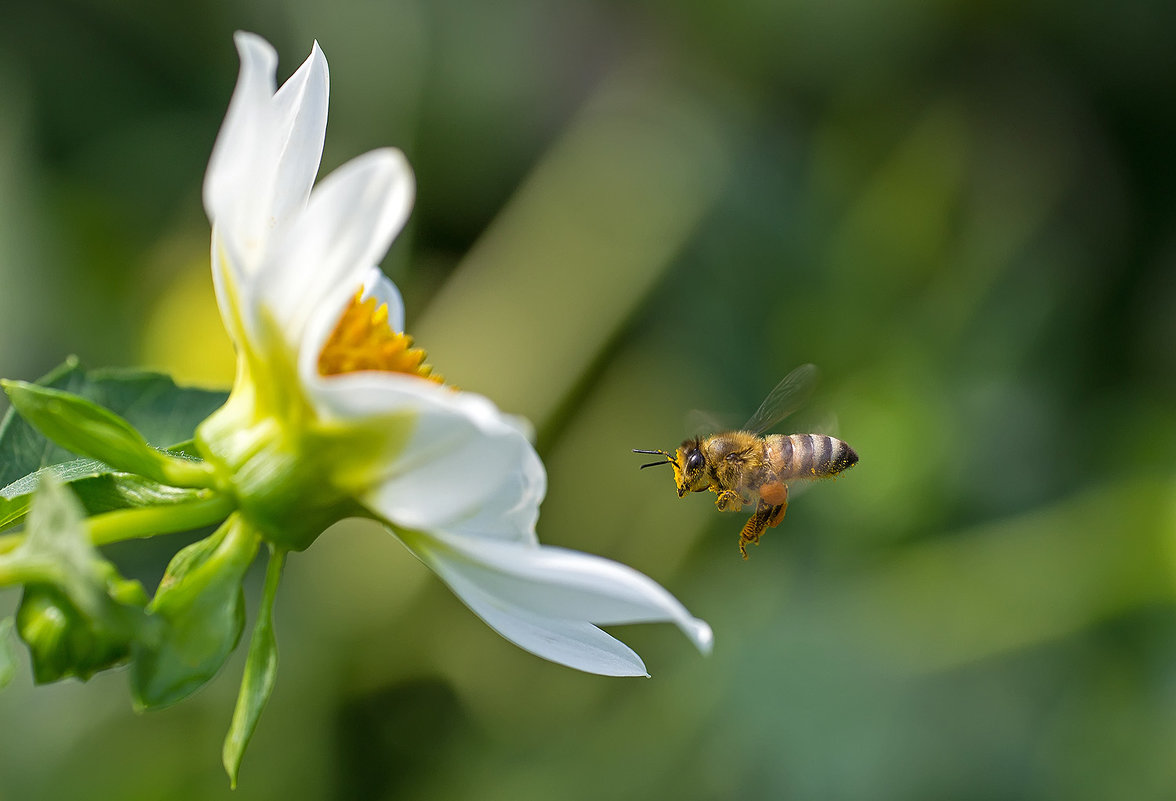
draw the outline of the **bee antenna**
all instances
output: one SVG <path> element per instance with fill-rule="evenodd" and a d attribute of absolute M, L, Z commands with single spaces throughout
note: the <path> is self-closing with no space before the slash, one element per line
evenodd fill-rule
<path fill-rule="evenodd" d="M 660 450 L 632 449 L 634 453 L 648 454 L 653 455 L 658 455 L 663 457 L 663 461 L 653 462 L 641 465 L 641 469 L 652 466 L 664 464 L 670 464 L 674 461 L 667 452 Z"/>

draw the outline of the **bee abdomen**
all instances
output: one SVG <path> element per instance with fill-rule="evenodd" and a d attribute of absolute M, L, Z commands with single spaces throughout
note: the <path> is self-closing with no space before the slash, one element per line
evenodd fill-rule
<path fill-rule="evenodd" d="M 839 439 L 824 434 L 794 434 L 780 436 L 779 449 L 782 478 L 820 478 L 834 476 L 857 463 L 858 455 L 848 444 Z"/>

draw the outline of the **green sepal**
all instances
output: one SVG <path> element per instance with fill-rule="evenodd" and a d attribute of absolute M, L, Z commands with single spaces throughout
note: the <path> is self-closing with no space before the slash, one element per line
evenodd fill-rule
<path fill-rule="evenodd" d="M 121 578 L 112 564 L 104 560 L 89 541 L 82 519 L 82 509 L 73 495 L 51 476 L 46 477 L 33 500 L 27 535 L 22 545 L 0 558 L 0 571 L 8 583 L 25 583 L 25 590 L 16 615 L 16 628 L 29 649 L 35 682 L 46 683 L 72 676 L 84 680 L 99 671 L 127 660 L 131 641 L 145 630 L 146 621 L 142 609 L 148 601 L 140 583 Z"/>
<path fill-rule="evenodd" d="M 236 788 L 240 766 L 244 751 L 255 730 L 263 708 L 272 692 L 276 679 L 278 660 L 276 641 L 273 626 L 273 606 L 285 558 L 285 552 L 270 546 L 270 556 L 267 568 L 264 593 L 252 634 L 241 685 L 231 724 L 222 749 L 222 760 L 232 788 Z"/>
<path fill-rule="evenodd" d="M 234 514 L 213 535 L 178 552 L 169 565 L 148 611 L 159 624 L 153 637 L 140 639 L 134 644 L 131 684 L 135 704 L 141 708 L 162 707 L 182 700 L 214 676 L 238 642 L 244 626 L 243 576 L 257 553 L 260 535 Z"/>
<path fill-rule="evenodd" d="M 81 456 L 99 460 L 118 471 L 140 474 L 161 483 L 188 486 L 211 486 L 211 471 L 201 462 L 173 456 L 150 446 L 142 434 L 121 417 L 86 398 L 62 390 L 19 381 L 0 380 L 13 406 L 21 416 L 57 445 Z"/>

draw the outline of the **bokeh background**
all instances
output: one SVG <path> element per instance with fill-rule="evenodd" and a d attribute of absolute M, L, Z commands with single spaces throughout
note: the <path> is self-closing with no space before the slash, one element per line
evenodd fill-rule
<path fill-rule="evenodd" d="M 656 578 L 715 628 L 716 652 L 704 659 L 669 625 L 617 629 L 645 657 L 652 679 L 602 679 L 555 666 L 512 647 L 479 622 L 389 536 L 345 523 L 290 560 L 276 609 L 282 663 L 277 687 L 246 757 L 236 798 L 627 799 L 1170 799 L 1176 796 L 1176 73 L 1176 5 L 1161 1 L 992 3 L 839 1 L 410 0 L 266 3 L 52 0 L 3 6 L 0 16 L 0 375 L 32 379 L 74 352 L 88 365 L 152 365 L 204 386 L 228 385 L 231 361 L 210 288 L 199 182 L 238 70 L 230 32 L 253 29 L 278 46 L 284 79 L 320 40 L 333 78 L 324 172 L 377 145 L 403 147 L 417 172 L 418 200 L 409 227 L 383 264 L 407 297 L 409 327 L 446 377 L 532 419 L 551 482 L 539 526 L 543 541 L 616 557 Z M 26 667 L 0 696 L 0 798 L 229 798 L 219 756 L 243 662 L 239 653 L 211 685 L 173 709 L 136 716 L 121 673 L 34 689 Z M 801 496 L 745 563 L 735 548 L 742 517 L 720 514 L 704 496 L 677 500 L 668 473 L 639 472 L 631 449 L 676 447 L 691 409 L 711 409 L 737 425 L 786 371 L 808 360 L 822 367 L 822 385 L 792 428 L 831 426 L 862 455 L 856 469 Z M 173 539 L 115 553 L 149 582 L 177 546 Z"/>

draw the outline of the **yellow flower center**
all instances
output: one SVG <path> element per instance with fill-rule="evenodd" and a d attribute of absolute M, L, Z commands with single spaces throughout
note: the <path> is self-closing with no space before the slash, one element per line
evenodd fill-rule
<path fill-rule="evenodd" d="M 426 354 L 424 350 L 412 347 L 412 337 L 392 330 L 388 323 L 388 310 L 386 304 L 378 304 L 374 296 L 363 300 L 361 288 L 343 312 L 337 324 L 321 350 L 318 361 L 320 375 L 327 376 L 363 371 L 399 372 L 418 376 L 439 383 L 444 383 L 442 376 L 433 373 L 431 365 L 425 363 Z"/>

